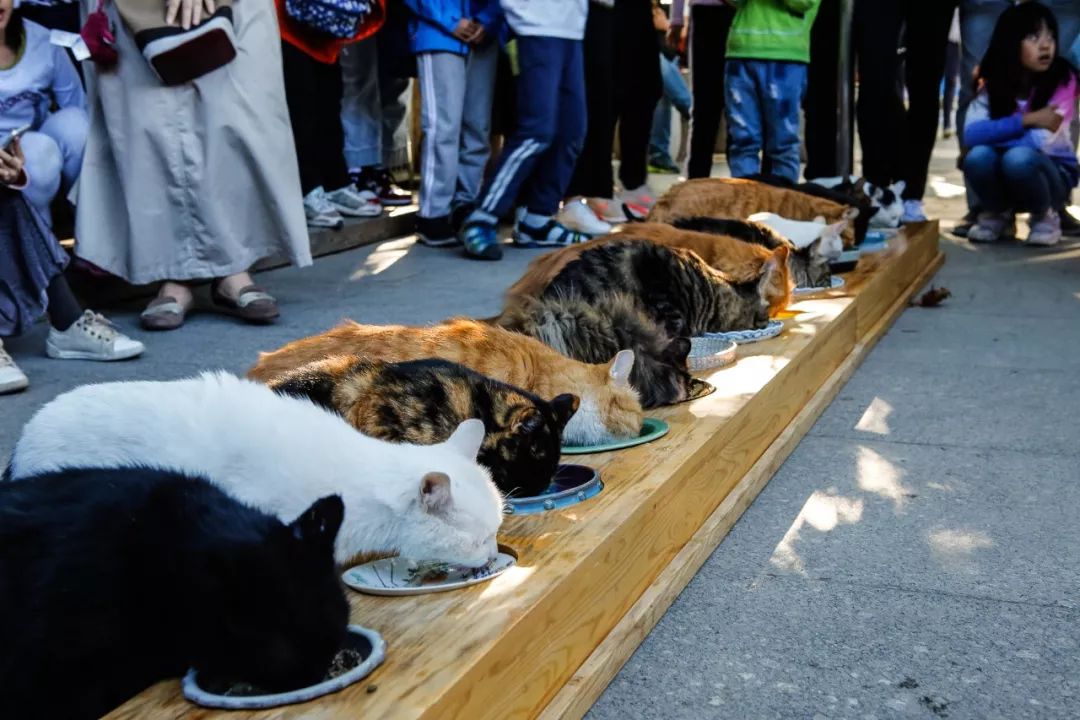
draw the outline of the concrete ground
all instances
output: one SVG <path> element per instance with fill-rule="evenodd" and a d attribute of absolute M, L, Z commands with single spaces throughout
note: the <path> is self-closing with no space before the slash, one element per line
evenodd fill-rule
<path fill-rule="evenodd" d="M 883 340 L 597 703 L 589 718 L 979 718 L 1074 718 L 1080 716 L 1080 450 L 1074 414 L 1080 403 L 1080 243 L 1042 251 L 1014 245 L 978 247 L 946 238 L 947 264 L 935 281 L 952 289 L 953 297 L 941 309 L 909 309 Z M 11 449 L 21 426 L 42 403 L 81 383 L 126 379 L 171 379 L 216 366 L 243 372 L 262 351 L 330 326 L 345 316 L 368 322 L 427 322 L 455 313 L 484 317 L 497 312 L 502 291 L 536 252 L 509 249 L 502 264 L 467 263 L 452 252 L 420 247 L 407 238 L 324 258 L 312 268 L 278 270 L 259 277 L 281 302 L 284 318 L 271 328 L 248 327 L 215 315 L 196 315 L 177 333 L 141 334 L 134 313 L 110 312 L 110 317 L 149 346 L 143 359 L 119 364 L 52 361 L 43 356 L 44 327 L 6 344 L 33 382 L 25 394 L 0 397 L 0 462 Z M 962 212 L 951 144 L 943 142 L 934 158 L 931 209 L 948 227 Z"/>

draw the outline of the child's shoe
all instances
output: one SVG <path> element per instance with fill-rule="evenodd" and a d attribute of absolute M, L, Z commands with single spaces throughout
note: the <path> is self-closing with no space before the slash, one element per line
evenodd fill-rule
<path fill-rule="evenodd" d="M 1048 209 L 1044 215 L 1037 222 L 1032 217 L 1027 243 L 1031 245 L 1042 246 L 1054 246 L 1061 240 L 1062 234 L 1060 215 L 1053 209 Z"/>
<path fill-rule="evenodd" d="M 451 224 L 450 216 L 440 216 L 442 217 L 428 218 L 418 217 L 416 223 L 417 234 L 419 242 L 430 247 L 449 247 L 461 245 L 461 241 L 456 235 Z"/>
<path fill-rule="evenodd" d="M 108 320 L 101 315 L 87 309 L 80 318 L 64 332 L 51 327 L 46 342 L 46 353 L 50 358 L 104 361 L 112 361 L 130 359 L 142 354 L 145 348 L 143 344 L 124 335 Z"/>
<path fill-rule="evenodd" d="M 310 192 L 303 200 L 307 223 L 309 227 L 320 228 L 341 229 L 344 224 L 344 219 L 327 197 L 325 191 L 321 186 Z"/>
<path fill-rule="evenodd" d="M 357 189 L 354 185 L 350 185 L 325 194 L 327 201 L 339 215 L 350 217 L 366 218 L 377 217 L 381 215 L 383 211 L 382 205 L 376 196 L 369 191 Z"/>
<path fill-rule="evenodd" d="M 523 220 L 516 224 L 512 235 L 516 246 L 526 248 L 551 247 L 562 247 L 587 241 L 590 237 L 582 233 L 572 230 L 554 219 L 549 219 L 545 224 L 539 227 L 534 227 L 528 224 Z"/>
<path fill-rule="evenodd" d="M 601 219 L 597 214 L 587 203 L 585 199 L 581 198 L 567 201 L 557 217 L 557 221 L 567 228 L 592 237 L 609 234 L 613 228 L 611 224 Z"/>
<path fill-rule="evenodd" d="M 462 228 L 460 238 L 464 245 L 465 255 L 470 258 L 484 260 L 502 260 L 503 252 L 498 240 L 497 227 L 492 223 L 477 219 L 471 219 L 466 221 Z"/>
<path fill-rule="evenodd" d="M 911 223 L 924 222 L 928 219 L 925 213 L 923 202 L 922 200 L 909 199 L 904 201 L 904 208 L 901 220 L 902 223 Z"/>
<path fill-rule="evenodd" d="M 1003 213 L 991 213 L 983 212 L 978 215 L 976 223 L 968 231 L 967 238 L 970 242 L 983 243 L 993 243 L 998 241 L 1001 237 L 1008 221 L 1007 216 Z"/>
<path fill-rule="evenodd" d="M 0 394 L 6 394 L 20 391 L 24 389 L 28 386 L 28 378 L 16 364 L 3 347 L 2 341 L 0 341 Z"/>
<path fill-rule="evenodd" d="M 654 193 L 646 184 L 634 189 L 626 189 L 616 195 L 616 203 L 621 204 L 634 215 L 640 217 L 646 216 L 655 204 L 656 200 Z"/>

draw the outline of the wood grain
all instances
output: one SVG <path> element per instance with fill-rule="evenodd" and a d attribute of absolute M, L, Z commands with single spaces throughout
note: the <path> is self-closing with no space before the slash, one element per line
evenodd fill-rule
<path fill-rule="evenodd" d="M 909 237 L 906 247 L 869 277 L 841 293 L 797 303 L 781 337 L 740 348 L 738 364 L 702 375 L 718 387 L 717 393 L 700 400 L 653 413 L 672 424 L 669 434 L 656 442 L 617 453 L 574 457 L 570 461 L 599 467 L 606 484 L 604 492 L 585 503 L 552 513 L 506 518 L 499 541 L 517 550 L 519 565 L 491 582 L 456 592 L 405 598 L 379 598 L 350 593 L 353 621 L 379 630 L 388 642 L 387 662 L 364 683 L 310 703 L 258 713 L 227 713 L 230 718 L 532 718 L 556 701 L 546 716 L 562 707 L 569 717 L 580 714 L 621 663 L 619 656 L 637 644 L 662 611 L 665 597 L 647 594 L 665 574 L 684 585 L 696 568 L 691 561 L 720 539 L 774 470 L 781 449 L 801 437 L 818 393 L 844 375 L 847 364 L 876 328 L 884 327 L 916 277 L 938 256 L 936 226 L 928 225 Z M 190 706 L 181 698 L 177 681 L 156 684 L 111 714 L 111 718 L 207 718 L 227 715 Z M 611 659 L 581 667 L 615 630 L 626 639 L 605 651 Z M 555 699 L 572 676 L 569 699 Z M 697 535 L 704 525 L 720 537 Z M 619 623 L 630 611 L 629 630 Z M 580 687 L 581 699 L 573 698 L 573 687 Z"/>

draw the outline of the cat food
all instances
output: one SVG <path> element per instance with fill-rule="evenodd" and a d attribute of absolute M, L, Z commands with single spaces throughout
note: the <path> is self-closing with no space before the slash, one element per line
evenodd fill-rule
<path fill-rule="evenodd" d="M 496 557 L 480 567 L 472 567 L 441 562 L 420 562 L 400 557 L 384 558 L 361 564 L 351 568 L 342 574 L 342 581 L 352 589 L 368 594 L 393 596 L 423 594 L 458 589 L 490 580 L 513 566 L 517 556 L 508 548 L 500 546 Z"/>

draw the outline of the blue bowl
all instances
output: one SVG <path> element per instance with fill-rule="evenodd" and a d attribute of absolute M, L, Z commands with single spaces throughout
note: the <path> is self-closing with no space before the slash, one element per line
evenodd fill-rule
<path fill-rule="evenodd" d="M 597 495 L 602 491 L 603 485 L 598 470 L 582 465 L 565 464 L 559 466 L 551 483 L 545 493 L 532 497 L 508 498 L 508 514 L 515 515 L 531 514 L 560 509 L 574 505 Z"/>

